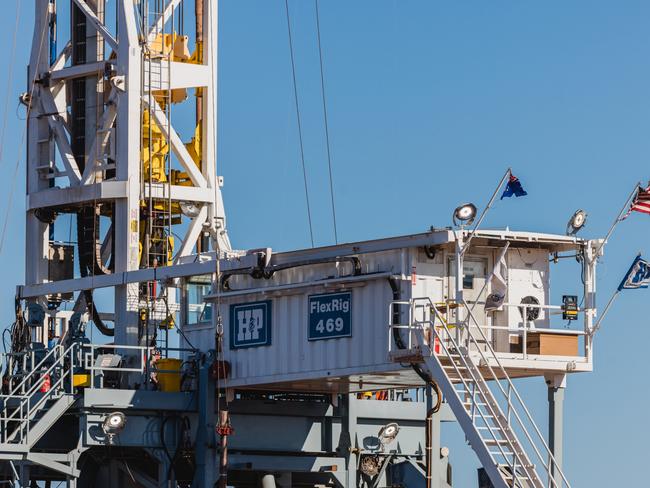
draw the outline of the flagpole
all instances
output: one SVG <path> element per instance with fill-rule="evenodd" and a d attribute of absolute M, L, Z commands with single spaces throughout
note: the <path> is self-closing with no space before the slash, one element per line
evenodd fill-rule
<path fill-rule="evenodd" d="M 601 324 L 615 300 L 619 295 L 621 291 L 620 289 L 617 289 L 608 302 L 602 314 L 599 318 L 597 322 L 594 326 L 589 333 L 590 338 L 594 336 L 594 335 L 600 327 Z"/>
<path fill-rule="evenodd" d="M 602 314 L 599 318 L 597 322 L 588 334 L 591 338 L 599 328 L 604 318 L 608 312 L 615 300 L 623 289 L 625 289 L 625 285 L 630 276 L 634 269 L 635 264 L 641 259 L 641 252 L 636 257 L 629 269 L 626 273 L 621 283 L 617 289 L 608 302 Z"/>
<path fill-rule="evenodd" d="M 512 172 L 511 168 L 508 168 L 506 172 L 500 181 L 497 187 L 489 201 L 487 205 L 482 212 L 478 220 L 471 231 L 467 239 L 464 243 L 460 251 L 461 257 L 469 247 L 469 245 L 475 234 L 485 217 L 487 213 L 491 208 L 505 181 L 511 176 Z"/>
<path fill-rule="evenodd" d="M 622 209 L 619 213 L 617 217 L 612 224 L 608 232 L 603 240 L 600 244 L 595 253 L 594 257 L 597 259 L 603 247 L 611 236 L 618 224 L 622 221 L 621 218 L 625 211 L 629 209 L 630 203 L 637 193 L 639 188 L 642 186 L 640 182 L 636 184 L 634 189 L 627 199 Z"/>
<path fill-rule="evenodd" d="M 486 280 L 482 288 L 477 296 L 478 300 L 496 274 L 497 266 L 499 266 L 501 261 L 505 255 L 510 246 L 510 242 L 506 242 L 506 243 L 499 256 L 497 260 L 494 264 L 492 272 Z M 470 313 L 473 311 L 478 302 L 479 301 L 475 301 L 470 309 Z"/>

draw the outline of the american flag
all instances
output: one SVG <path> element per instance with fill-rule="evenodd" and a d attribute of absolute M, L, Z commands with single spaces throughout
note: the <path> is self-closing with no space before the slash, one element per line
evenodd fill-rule
<path fill-rule="evenodd" d="M 647 188 L 639 187 L 636 195 L 627 214 L 622 218 L 624 219 L 628 217 L 634 211 L 643 213 L 650 214 L 650 182 Z"/>

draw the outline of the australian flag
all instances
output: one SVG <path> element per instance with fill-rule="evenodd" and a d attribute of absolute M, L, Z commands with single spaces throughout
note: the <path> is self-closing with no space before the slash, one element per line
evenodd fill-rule
<path fill-rule="evenodd" d="M 618 288 L 618 292 L 627 289 L 631 289 L 648 288 L 650 284 L 650 264 L 639 255 L 638 255 Z"/>
<path fill-rule="evenodd" d="M 508 197 L 513 197 L 511 196 L 519 197 L 526 196 L 527 192 L 523 188 L 518 178 L 511 173 L 506 188 L 501 197 L 501 199 Z"/>

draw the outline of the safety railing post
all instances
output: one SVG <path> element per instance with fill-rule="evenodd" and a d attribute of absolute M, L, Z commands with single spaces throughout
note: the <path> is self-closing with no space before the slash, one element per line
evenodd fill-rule
<path fill-rule="evenodd" d="M 528 318 L 528 308 L 525 304 L 523 307 L 523 325 L 522 352 L 524 360 L 528 358 L 527 345 L 527 340 Z"/>

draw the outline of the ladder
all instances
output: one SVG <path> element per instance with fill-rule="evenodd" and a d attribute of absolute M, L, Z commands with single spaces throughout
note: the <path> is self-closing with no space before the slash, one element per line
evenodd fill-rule
<path fill-rule="evenodd" d="M 458 305 L 467 312 L 467 319 L 453 325 L 443 318 L 436 305 L 428 298 L 409 299 L 391 302 L 389 316 L 391 335 L 389 339 L 390 359 L 396 362 L 422 362 L 432 378 L 437 382 L 471 446 L 477 455 L 495 488 L 517 487 L 522 488 L 570 488 L 570 484 L 556 462 L 544 438 L 487 338 L 465 302 Z"/>
<path fill-rule="evenodd" d="M 39 359 L 36 351 L 5 355 L 4 378 L 8 380 L 8 392 L 0 396 L 0 452 L 27 452 L 39 441 L 75 402 L 73 372 L 75 367 L 82 360 L 77 357 L 79 352 L 77 343 L 67 347 L 57 345 Z M 21 356 L 17 362 L 13 356 Z M 20 371 L 15 377 L 14 370 Z"/>
<path fill-rule="evenodd" d="M 173 208 L 171 192 L 172 176 L 171 144 L 166 134 L 171 134 L 171 129 L 173 94 L 171 87 L 171 72 L 173 53 L 173 46 L 168 50 L 166 43 L 166 35 L 171 35 L 173 40 L 173 16 L 169 19 L 164 18 L 165 2 L 154 2 L 155 11 L 151 11 L 148 2 L 143 13 L 143 25 L 156 25 L 159 18 L 163 19 L 161 26 L 154 29 L 145 46 L 143 62 L 146 75 L 143 80 L 142 94 L 146 99 L 148 118 L 148 131 L 143 136 L 143 149 L 148 145 L 146 155 L 143 159 L 145 173 L 142 178 L 146 189 L 146 219 L 145 236 L 143 244 L 143 267 L 157 267 L 166 266 L 170 263 L 173 251 L 172 238 Z M 139 310 L 145 310 L 146 317 L 145 321 L 147 346 L 154 343 L 162 350 L 168 350 L 169 340 L 167 328 L 163 334 L 158 334 L 158 329 L 169 313 L 167 285 L 158 289 L 156 282 L 151 282 L 141 289 L 139 300 Z M 166 127 L 159 127 L 153 114 L 154 110 L 161 112 L 166 123 Z M 167 19 L 171 21 L 171 33 L 166 33 Z"/>

